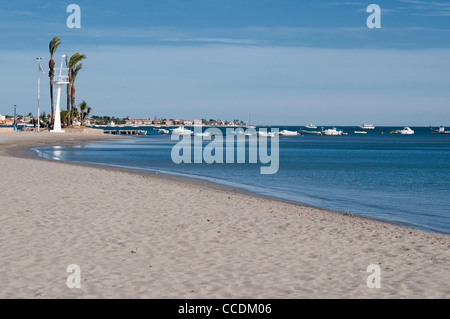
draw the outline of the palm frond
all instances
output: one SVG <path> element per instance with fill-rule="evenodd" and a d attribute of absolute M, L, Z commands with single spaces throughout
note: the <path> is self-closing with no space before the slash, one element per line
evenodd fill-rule
<path fill-rule="evenodd" d="M 58 36 L 54 36 L 54 38 L 50 41 L 49 46 L 49 50 L 51 57 L 52 59 L 54 54 L 55 53 L 57 48 L 61 43 L 61 41 L 59 37 Z"/>
<path fill-rule="evenodd" d="M 82 68 L 82 63 L 77 63 L 79 64 L 74 65 L 71 70 L 72 79 L 72 83 L 74 83 L 78 74 L 78 73 Z"/>
<path fill-rule="evenodd" d="M 69 69 L 72 69 L 76 64 L 82 60 L 87 58 L 86 54 L 76 53 L 72 55 L 69 61 Z"/>
<path fill-rule="evenodd" d="M 86 109 L 87 107 L 88 109 L 87 103 L 84 101 L 80 103 L 79 106 L 80 109 L 83 113 Z"/>

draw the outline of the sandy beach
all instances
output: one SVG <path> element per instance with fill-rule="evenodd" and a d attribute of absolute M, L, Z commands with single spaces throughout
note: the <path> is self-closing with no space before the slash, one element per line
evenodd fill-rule
<path fill-rule="evenodd" d="M 1 202 L 0 207 L 0 298 L 274 298 L 288 299 L 311 298 L 450 298 L 450 236 L 403 227 L 383 222 L 267 198 L 216 185 L 148 173 L 57 162 L 31 158 L 30 147 L 111 138 L 107 135 L 32 133 L 0 133 Z M 67 267 L 73 264 L 80 266 L 81 288 L 69 288 Z M 368 288 L 369 264 L 380 268 L 380 288 Z"/>

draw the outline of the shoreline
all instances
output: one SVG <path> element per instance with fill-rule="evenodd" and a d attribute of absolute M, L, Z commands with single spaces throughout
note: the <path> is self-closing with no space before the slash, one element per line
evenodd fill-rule
<path fill-rule="evenodd" d="M 122 167 L 112 165 L 71 161 L 52 161 L 56 163 L 81 166 L 113 171 L 123 172 L 140 176 L 143 175 L 164 180 L 170 180 L 187 184 L 193 186 L 197 186 L 211 188 L 220 191 L 230 192 L 284 203 L 291 205 L 315 209 L 352 218 L 359 218 L 363 220 L 371 220 L 376 222 L 385 223 L 401 227 L 445 235 L 449 235 L 448 233 L 426 230 L 422 230 L 415 227 L 408 227 L 395 222 L 362 215 L 355 214 L 343 211 L 326 208 L 318 206 L 310 205 L 297 201 L 274 196 L 260 194 L 247 190 L 243 188 L 225 185 L 218 182 L 209 181 L 200 178 L 177 175 L 177 173 L 169 174 L 155 170 Z M 29 159 L 48 161 L 48 159 L 39 157 L 33 149 L 41 147 L 71 145 L 81 143 L 94 142 L 101 142 L 103 138 L 90 134 L 78 140 L 78 136 L 74 136 L 69 140 L 62 137 L 55 141 L 47 141 L 43 144 L 37 145 L 34 142 L 27 145 L 13 146 L 9 149 L 8 154 L 12 156 Z M 134 138 L 120 135 L 113 136 L 105 133 L 105 139 Z"/>
<path fill-rule="evenodd" d="M 158 174 L 149 171 L 121 169 L 101 165 L 70 162 L 59 162 L 36 158 L 30 147 L 68 144 L 112 138 L 107 136 L 38 134 L 9 136 L 0 133 L 0 170 L 6 187 L 2 193 L 0 252 L 2 298 L 268 298 L 449 298 L 450 236 L 406 227 L 383 221 L 309 206 L 281 199 L 256 194 L 231 187 L 191 178 Z M 66 285 L 66 267 L 71 264 L 81 265 L 82 289 L 69 289 Z M 382 278 L 380 290 L 367 287 L 367 266 L 379 265 Z"/>

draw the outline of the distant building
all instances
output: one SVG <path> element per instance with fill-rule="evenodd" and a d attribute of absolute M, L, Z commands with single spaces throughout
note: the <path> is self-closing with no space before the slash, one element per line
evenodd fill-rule
<path fill-rule="evenodd" d="M 5 116 L 0 114 L 0 121 L 3 121 L 7 118 Z"/>

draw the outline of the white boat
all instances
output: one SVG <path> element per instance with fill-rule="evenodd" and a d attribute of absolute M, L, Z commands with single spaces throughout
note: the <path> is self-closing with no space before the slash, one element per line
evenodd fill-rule
<path fill-rule="evenodd" d="M 278 133 L 278 134 L 282 136 L 297 136 L 299 133 L 295 131 L 283 130 Z"/>
<path fill-rule="evenodd" d="M 362 129 L 375 129 L 375 127 L 371 124 L 364 124 L 360 126 L 357 126 Z"/>
<path fill-rule="evenodd" d="M 35 126 L 32 124 L 18 123 L 17 126 L 20 127 L 30 127 L 30 128 Z"/>
<path fill-rule="evenodd" d="M 259 131 L 256 133 L 260 136 L 269 137 L 274 137 L 276 133 L 274 132 L 267 132 L 263 131 Z"/>
<path fill-rule="evenodd" d="M 252 136 L 254 135 L 249 132 L 246 132 L 242 130 L 238 130 L 240 131 L 235 132 L 237 131 L 233 131 L 232 134 L 239 135 Z"/>
<path fill-rule="evenodd" d="M 303 130 L 299 130 L 299 133 L 302 134 L 307 134 L 320 135 L 322 134 L 321 131 L 313 131 Z"/>
<path fill-rule="evenodd" d="M 414 134 L 414 130 L 413 130 L 408 127 L 404 127 L 403 129 L 394 131 L 390 133 L 397 134 L 406 135 L 410 135 Z"/>
<path fill-rule="evenodd" d="M 355 134 L 367 134 L 367 132 L 365 131 L 354 131 Z"/>
<path fill-rule="evenodd" d="M 305 127 L 311 129 L 316 129 L 317 127 L 317 126 L 313 124 L 310 124 Z"/>
<path fill-rule="evenodd" d="M 181 126 L 175 129 L 172 129 L 172 134 L 183 135 L 190 135 L 194 132 L 188 129 L 185 129 L 184 126 Z"/>
<path fill-rule="evenodd" d="M 166 134 L 169 134 L 170 133 L 169 130 L 163 129 L 158 129 L 155 131 L 159 133 L 160 134 L 164 134 L 162 135 Z"/>
<path fill-rule="evenodd" d="M 333 129 L 328 129 L 322 130 L 322 135 L 333 136 L 342 135 L 344 134 L 341 129 L 331 128 Z"/>
<path fill-rule="evenodd" d="M 194 132 L 190 135 L 192 136 L 207 137 L 211 136 L 212 135 L 208 132 Z"/>
<path fill-rule="evenodd" d="M 450 134 L 450 131 L 445 131 L 445 128 L 442 126 L 440 126 L 438 130 L 435 130 L 431 129 L 431 133 L 436 134 Z"/>
<path fill-rule="evenodd" d="M 250 115 L 249 113 L 248 122 L 248 123 L 245 127 L 248 129 L 253 129 L 257 127 L 250 125 Z"/>

